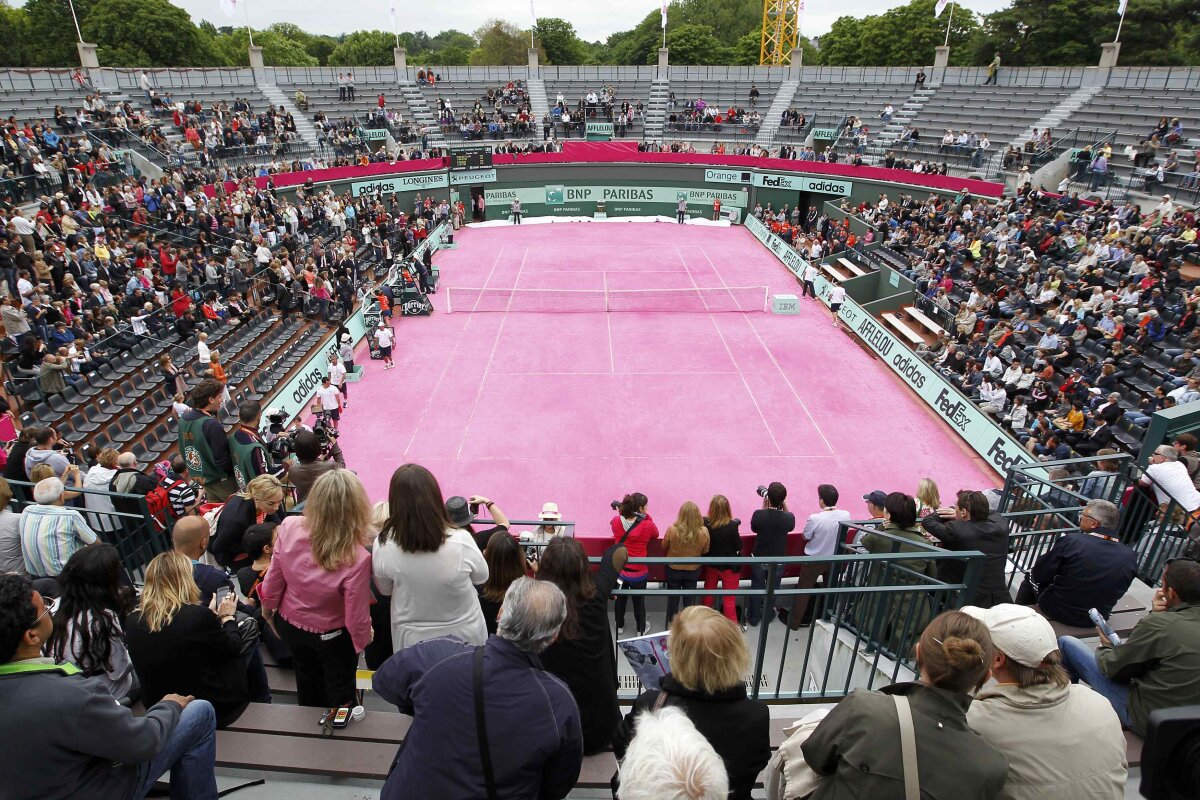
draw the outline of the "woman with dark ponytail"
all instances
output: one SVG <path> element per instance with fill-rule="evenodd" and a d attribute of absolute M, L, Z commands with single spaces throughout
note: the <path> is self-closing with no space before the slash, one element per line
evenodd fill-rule
<path fill-rule="evenodd" d="M 999 796 L 1009 771 L 1005 756 L 968 727 L 966 713 L 972 701 L 972 693 L 987 681 L 995 652 L 986 625 L 959 610 L 940 614 L 925 628 L 916 647 L 919 681 L 891 685 L 879 691 L 855 690 L 827 715 L 801 746 L 806 763 L 823 778 L 811 800 L 847 797 L 869 797 L 875 800 L 905 800 L 904 761 L 901 739 L 902 697 L 908 701 L 915 741 L 917 771 L 922 797 L 958 797 L 988 800 Z"/>
<path fill-rule="evenodd" d="M 618 514 L 611 521 L 611 528 L 614 540 L 625 547 L 630 559 L 647 557 L 649 543 L 660 535 L 653 521 L 646 511 L 648 500 L 644 494 L 636 492 L 624 496 L 618 507 Z M 638 564 L 627 564 L 620 573 L 622 589 L 645 589 L 648 581 L 648 567 Z M 632 597 L 637 636 L 642 636 L 649 630 L 646 619 L 644 598 L 639 595 Z M 623 633 L 627 595 L 617 595 L 615 605 L 615 620 L 618 637 Z"/>

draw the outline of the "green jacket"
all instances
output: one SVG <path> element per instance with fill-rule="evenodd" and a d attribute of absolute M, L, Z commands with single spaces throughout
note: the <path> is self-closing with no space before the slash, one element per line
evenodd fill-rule
<path fill-rule="evenodd" d="M 854 618 L 859 630 L 888 649 L 901 656 L 907 656 L 908 652 L 932 617 L 932 606 L 928 594 L 907 593 L 863 594 L 857 602 Z M 936 562 L 931 559 L 913 559 L 902 562 L 903 571 L 895 564 L 889 567 L 881 563 L 872 564 L 862 584 L 866 586 L 900 586 L 923 583 L 936 577 Z M 894 546 L 899 553 L 921 552 L 930 547 L 917 529 L 902 529 L 887 521 L 879 530 L 904 541 L 898 544 L 879 532 L 867 533 L 862 540 L 862 546 L 872 553 L 892 553 Z"/>
<path fill-rule="evenodd" d="M 1009 773 L 1006 757 L 968 727 L 966 715 L 971 702 L 970 696 L 916 683 L 899 683 L 879 691 L 855 690 L 836 706 L 802 745 L 805 760 L 817 774 L 826 776 L 811 800 L 850 800 L 857 797 L 873 800 L 904 800 L 903 766 L 897 710 L 891 695 L 907 695 L 912 710 L 922 800 L 991 800 L 999 795 Z"/>
<path fill-rule="evenodd" d="M 1130 684 L 1129 711 L 1131 726 L 1136 733 L 1145 737 L 1148 715 L 1155 709 L 1200 704 L 1200 606 L 1181 604 L 1162 612 L 1151 613 L 1136 625 L 1127 641 L 1117 647 L 1101 647 L 1097 654 L 1098 667 L 1112 680 Z"/>

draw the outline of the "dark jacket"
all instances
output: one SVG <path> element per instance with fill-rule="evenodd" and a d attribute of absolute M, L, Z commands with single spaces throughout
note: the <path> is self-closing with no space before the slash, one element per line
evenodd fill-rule
<path fill-rule="evenodd" d="M 257 522 L 257 509 L 253 499 L 236 494 L 229 498 L 222 509 L 218 519 L 216 533 L 212 538 L 208 548 L 220 565 L 236 570 L 250 563 L 250 559 L 246 558 L 242 542 L 245 531 Z M 283 519 L 283 514 L 277 511 L 266 516 L 265 521 L 280 524 Z"/>
<path fill-rule="evenodd" d="M 238 718 L 249 702 L 246 665 L 239 655 L 242 643 L 236 623 L 232 620 L 222 624 L 214 612 L 205 606 L 191 604 L 179 609 L 171 623 L 153 634 L 143 621 L 140 610 L 130 614 L 125 621 L 126 644 L 135 669 L 142 684 L 143 702 L 156 703 L 169 692 L 192 696 L 210 701 L 216 710 L 218 728 L 226 726 Z"/>
<path fill-rule="evenodd" d="M 578 633 L 572 638 L 560 636 L 540 657 L 547 670 L 563 680 L 570 689 L 579 709 L 585 753 L 591 754 L 607 749 L 621 717 L 617 700 L 617 672 L 615 648 L 609 623 L 608 608 L 610 594 L 617 587 L 618 575 L 613 563 L 613 556 L 619 545 L 613 544 L 603 555 L 598 570 L 592 575 L 596 591 L 595 595 L 578 609 Z"/>
<path fill-rule="evenodd" d="M 389 658 L 373 676 L 374 692 L 414 719 L 381 793 L 381 800 L 405 798 L 484 798 L 486 793 L 477 736 L 474 704 L 473 663 L 475 647 L 449 637 L 424 641 L 404 649 Z M 504 639 L 492 635 L 486 642 L 483 669 L 487 732 L 498 797 L 525 800 L 557 800 L 566 796 L 576 784 L 582 763 L 582 743 L 578 710 L 566 685 L 543 669 L 538 657 L 522 651 Z"/>
<path fill-rule="evenodd" d="M 316 480 L 327 472 L 338 468 L 338 463 L 319 459 L 313 462 L 293 464 L 288 471 L 288 481 L 296 487 L 297 501 L 304 501 Z"/>
<path fill-rule="evenodd" d="M 139 763 L 148 761 L 160 751 L 180 719 L 181 707 L 172 701 L 153 705 L 140 717 L 115 702 L 100 678 L 85 678 L 72 668 L 62 669 L 44 663 L 39 671 L 0 675 L 0 753 L 0 794 L 7 800 L 57 800 L 61 798 L 129 798 L 138 784 Z M 33 660 L 0 666 L 0 670 L 39 663 Z"/>
<path fill-rule="evenodd" d="M 1002 517 L 993 512 L 986 521 L 959 520 L 945 521 L 935 513 L 927 516 L 921 522 L 926 531 L 940 541 L 946 549 L 957 551 L 982 551 L 986 557 L 977 593 L 973 605 L 985 608 L 1001 603 L 1013 602 L 1006 585 L 1005 570 L 1009 539 L 1008 525 Z M 946 559 L 938 564 L 938 580 L 949 583 L 961 583 L 965 576 L 966 564 Z"/>
<path fill-rule="evenodd" d="M 1037 595 L 1038 607 L 1051 619 L 1071 626 L 1087 628 L 1093 627 L 1087 611 L 1094 607 L 1106 618 L 1129 587 L 1137 573 L 1137 556 L 1132 549 L 1118 541 L 1109 540 L 1082 532 L 1072 532 L 1058 538 L 1052 547 L 1035 562 L 1029 576 Z"/>
<path fill-rule="evenodd" d="M 742 541 L 739 529 L 740 525 L 740 520 L 735 519 L 725 525 L 713 528 L 706 517 L 703 524 L 709 529 L 710 543 L 708 557 L 736 558 L 742 556 Z M 718 564 L 712 564 L 705 567 L 723 570 L 736 569 L 740 571 L 740 565 Z"/>
<path fill-rule="evenodd" d="M 663 705 L 682 709 L 724 761 L 729 780 L 729 800 L 749 800 L 754 783 L 771 756 L 769 709 L 764 702 L 748 699 L 744 684 L 713 694 L 684 687 L 669 673 L 663 680 L 662 690 L 668 693 Z M 633 738 L 637 715 L 656 706 L 660 690 L 650 690 L 639 696 L 632 709 L 619 726 L 613 741 L 614 752 L 621 760 Z"/>
<path fill-rule="evenodd" d="M 9 480 L 29 482 L 29 477 L 25 467 L 25 456 L 33 446 L 31 442 L 26 442 L 18 439 L 13 445 L 7 457 L 7 462 L 4 468 L 4 477 Z"/>
<path fill-rule="evenodd" d="M 827 777 L 812 796 L 813 800 L 838 800 L 860 798 L 875 800 L 904 800 L 903 765 L 896 708 L 891 695 L 903 695 L 909 698 L 914 724 L 921 795 L 926 800 L 989 800 L 998 796 L 1006 780 L 1008 769 L 1006 757 L 968 727 L 965 714 L 971 703 L 971 696 L 913 683 L 899 683 L 877 692 L 856 689 L 831 711 L 801 746 L 807 763 L 819 774 Z"/>

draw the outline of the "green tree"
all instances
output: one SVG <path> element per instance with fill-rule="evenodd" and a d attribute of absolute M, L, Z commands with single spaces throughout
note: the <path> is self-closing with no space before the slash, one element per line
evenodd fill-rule
<path fill-rule="evenodd" d="M 63 67 L 80 64 L 76 47 L 77 35 L 67 0 L 28 0 L 24 6 L 28 22 L 26 46 L 30 63 L 34 66 Z M 94 4 L 96 0 L 80 0 L 73 5 L 81 23 Z M 4 39 L 0 47 L 8 48 L 12 40 Z"/>
<path fill-rule="evenodd" d="M 80 23 L 86 41 L 99 43 L 98 58 L 104 66 L 201 66 L 213 63 L 215 54 L 207 37 L 202 34 L 186 12 L 166 0 L 97 0 Z"/>
<path fill-rule="evenodd" d="M 528 33 L 507 22 L 497 19 L 490 19 L 474 35 L 479 45 L 470 53 L 469 64 L 473 66 L 482 65 L 517 65 L 526 63 L 529 43 Z"/>
<path fill-rule="evenodd" d="M 820 38 L 820 63 L 841 66 L 917 66 L 931 64 L 935 48 L 944 43 L 948 19 L 946 11 L 940 18 L 933 15 L 936 0 L 910 0 L 909 4 L 890 9 L 883 14 L 858 18 L 842 17 L 836 20 L 828 33 Z M 979 24 L 975 15 L 967 9 L 956 6 L 950 32 L 951 63 L 957 65 L 970 63 L 972 57 L 970 43 L 979 33 Z"/>
<path fill-rule="evenodd" d="M 263 48 L 264 64 L 271 66 L 318 66 L 318 59 L 307 53 L 302 44 L 270 30 L 254 31 L 254 44 Z M 249 37 L 245 27 L 230 30 L 216 41 L 216 50 L 227 66 L 249 66 Z"/>
<path fill-rule="evenodd" d="M 0 67 L 24 67 L 30 65 L 29 38 L 29 18 L 25 8 L 12 8 L 6 0 L 0 0 L 0 41 L 5 43 L 0 49 Z"/>
<path fill-rule="evenodd" d="M 649 14 L 632 30 L 611 34 L 606 43 L 606 49 L 609 55 L 608 63 L 627 65 L 657 64 L 657 51 L 662 41 L 660 13 L 656 11 Z"/>
<path fill-rule="evenodd" d="M 711 27 L 689 23 L 677 26 L 669 26 L 667 33 L 667 46 L 670 52 L 670 60 L 673 65 L 706 65 L 731 63 L 732 49 L 722 45 Z M 651 53 L 656 57 L 657 49 Z"/>
<path fill-rule="evenodd" d="M 585 55 L 585 47 L 571 23 L 560 18 L 548 17 L 550 18 L 539 18 L 534 28 L 534 35 L 538 44 L 545 52 L 547 63 L 559 65 L 578 65 L 584 63 Z"/>
<path fill-rule="evenodd" d="M 668 31 L 677 24 L 692 24 L 710 26 L 720 44 L 734 46 L 746 32 L 762 26 L 762 3 L 743 0 L 678 0 L 668 7 Z M 651 16 L 660 21 L 660 12 L 654 12 Z"/>
<path fill-rule="evenodd" d="M 394 63 L 395 35 L 383 31 L 376 30 L 372 31 L 358 31 L 347 35 L 329 56 L 329 64 L 337 66 L 386 66 Z"/>

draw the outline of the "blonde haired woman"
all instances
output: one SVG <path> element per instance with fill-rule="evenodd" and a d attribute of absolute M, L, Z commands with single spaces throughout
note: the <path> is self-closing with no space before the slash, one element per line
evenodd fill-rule
<path fill-rule="evenodd" d="M 299 705 L 326 708 L 356 703 L 355 679 L 359 655 L 373 639 L 370 612 L 371 557 L 367 547 L 374 533 L 371 506 L 358 476 L 347 470 L 335 470 L 324 474 L 315 482 L 307 498 L 303 517 L 291 516 L 279 526 L 272 562 L 259 591 L 265 618 L 275 620 L 280 636 L 292 649 Z"/>
<path fill-rule="evenodd" d="M 752 787 L 771 756 L 768 708 L 765 703 L 747 698 L 745 683 L 751 659 L 744 638 L 736 623 L 714 610 L 703 606 L 691 606 L 677 614 L 670 629 L 671 672 L 663 678 L 660 688 L 647 691 L 640 696 L 615 733 L 613 747 L 618 759 L 623 758 L 632 738 L 638 716 L 654 708 L 665 706 L 680 708 L 721 757 L 729 775 L 729 800 L 750 800 Z"/>
<path fill-rule="evenodd" d="M 250 480 L 245 490 L 229 497 L 221 511 L 217 523 L 216 532 L 208 546 L 219 565 L 236 570 L 249 565 L 252 561 L 244 551 L 242 540 L 246 530 L 252 525 L 270 522 L 278 524 L 283 522 L 282 508 L 285 494 L 282 483 L 274 475 L 264 474 Z"/>
<path fill-rule="evenodd" d="M 216 711 L 218 727 L 225 727 L 237 719 L 249 702 L 247 665 L 241 656 L 242 638 L 235 620 L 236 596 L 228 593 L 218 606 L 215 595 L 209 607 L 199 605 L 200 591 L 193 577 L 193 564 L 187 556 L 173 551 L 159 554 L 148 564 L 140 606 L 125 619 L 126 645 L 132 662 L 142 685 L 142 700 L 148 708 L 169 694 L 189 695 L 209 701 Z"/>
<path fill-rule="evenodd" d="M 936 511 L 941 507 L 940 493 L 936 484 L 931 478 L 925 477 L 919 481 L 915 497 L 918 519 L 922 519 L 927 515 Z"/>
<path fill-rule="evenodd" d="M 676 521 L 667 530 L 662 544 L 665 557 L 701 557 L 709 551 L 710 537 L 698 507 L 694 502 L 686 501 L 680 508 Z M 695 589 L 701 574 L 699 563 L 671 563 L 666 568 L 666 588 L 682 590 Z M 668 597 L 665 627 L 670 627 L 682 600 L 683 607 L 691 606 L 695 601 L 695 597 L 690 595 L 671 595 Z"/>

